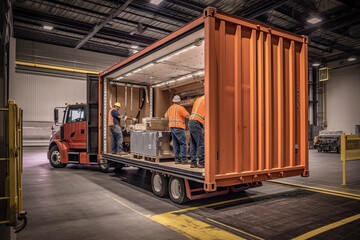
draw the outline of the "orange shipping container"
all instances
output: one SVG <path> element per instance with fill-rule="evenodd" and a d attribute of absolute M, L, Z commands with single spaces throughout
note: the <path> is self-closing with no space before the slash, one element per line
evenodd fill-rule
<path fill-rule="evenodd" d="M 204 190 L 213 191 L 222 186 L 229 186 L 297 175 L 308 176 L 308 94 L 307 85 L 308 79 L 307 36 L 301 36 L 238 17 L 222 13 L 213 8 L 206 8 L 202 16 L 187 25 L 100 74 L 99 100 L 104 111 L 100 110 L 99 121 L 104 127 L 99 129 L 99 154 L 106 152 L 104 139 L 106 135 L 103 130 L 106 126 L 106 109 L 104 95 L 106 81 L 119 81 L 129 84 L 144 84 L 151 90 L 177 81 L 173 77 L 177 70 L 167 71 L 167 66 L 162 64 L 166 55 L 172 53 L 178 48 L 186 46 L 195 39 L 203 39 L 203 47 L 197 52 L 196 48 L 187 53 L 180 62 L 190 62 L 204 71 L 205 98 L 206 104 L 205 137 L 205 171 L 203 175 Z M 145 81 L 146 74 L 154 74 L 158 72 L 162 73 L 157 78 Z M 197 62 L 193 59 L 202 55 L 202 62 Z M 183 52 L 179 51 L 174 54 L 179 58 Z M 164 75 L 169 77 L 165 83 Z"/>

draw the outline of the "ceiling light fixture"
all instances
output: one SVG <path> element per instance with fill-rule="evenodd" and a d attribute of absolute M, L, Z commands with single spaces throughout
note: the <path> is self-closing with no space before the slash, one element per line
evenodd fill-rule
<path fill-rule="evenodd" d="M 45 25 L 43 27 L 44 30 L 52 30 L 53 28 L 53 26 Z"/>
<path fill-rule="evenodd" d="M 123 79 L 120 77 L 122 76 L 126 76 L 125 77 L 129 76 L 133 73 L 137 73 L 138 72 L 154 65 L 155 64 L 163 62 L 169 59 L 174 56 L 178 55 L 187 51 L 194 48 L 201 46 L 203 43 L 204 38 L 199 38 L 201 39 L 198 39 L 193 43 L 186 46 L 180 49 L 162 57 L 160 59 L 156 60 L 151 63 L 147 64 L 135 69 L 133 71 L 121 76 L 115 79 L 116 80 Z M 131 53 L 132 51 L 134 55 L 136 53 L 139 51 L 134 49 L 135 47 L 137 48 L 139 47 L 135 45 L 132 45 L 129 50 Z"/>
<path fill-rule="evenodd" d="M 320 63 L 313 63 L 312 65 L 313 67 L 317 67 L 321 65 Z"/>
<path fill-rule="evenodd" d="M 153 86 L 153 87 L 157 87 L 168 86 L 168 85 L 177 83 L 181 82 L 185 80 L 191 79 L 195 79 L 199 77 L 204 76 L 204 70 L 202 70 L 189 74 L 185 75 L 175 79 L 169 80 L 165 82 L 160 83 Z"/>
<path fill-rule="evenodd" d="M 347 61 L 349 61 L 349 62 L 357 60 L 357 58 L 352 56 L 353 57 L 349 57 L 348 56 Z"/>
<path fill-rule="evenodd" d="M 131 48 L 134 49 L 138 49 L 140 47 L 136 45 L 132 45 Z"/>
<path fill-rule="evenodd" d="M 122 76 L 115 78 L 115 80 L 120 80 L 124 78 L 125 77 Z"/>
<path fill-rule="evenodd" d="M 163 1 L 161 0 L 150 0 L 151 5 L 152 4 L 158 5 Z"/>
<path fill-rule="evenodd" d="M 188 45 L 181 49 L 171 53 L 163 57 L 156 61 L 156 63 L 160 63 L 165 61 L 175 56 L 188 51 L 188 50 L 201 46 L 203 42 L 203 39 L 197 39 L 195 43 Z"/>
<path fill-rule="evenodd" d="M 322 19 L 315 17 L 313 17 L 309 19 L 306 21 L 312 24 L 315 24 L 321 22 L 322 20 Z"/>

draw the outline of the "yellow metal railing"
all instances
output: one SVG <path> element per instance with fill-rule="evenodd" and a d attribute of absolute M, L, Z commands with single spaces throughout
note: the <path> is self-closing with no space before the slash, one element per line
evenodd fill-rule
<path fill-rule="evenodd" d="M 341 137 L 341 160 L 343 163 L 343 184 L 341 185 L 346 185 L 346 161 L 355 160 L 360 160 L 360 135 L 348 135 L 342 134 Z"/>
<path fill-rule="evenodd" d="M 0 158 L 0 161 L 7 161 L 7 170 L 5 176 L 5 196 L 0 196 L 0 201 L 7 201 L 6 208 L 6 219 L 1 219 L 0 224 L 7 224 L 19 227 L 19 221 L 23 221 L 18 231 L 22 230 L 26 224 L 26 213 L 23 209 L 22 194 L 22 109 L 15 104 L 15 101 L 9 100 L 7 108 L 0 108 L 0 111 L 7 112 L 3 116 L 3 120 L 6 124 L 7 133 L 5 138 L 6 154 Z"/>

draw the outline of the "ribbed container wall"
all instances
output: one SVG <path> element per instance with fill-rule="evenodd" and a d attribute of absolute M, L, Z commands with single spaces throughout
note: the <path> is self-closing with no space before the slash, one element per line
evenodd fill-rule
<path fill-rule="evenodd" d="M 302 174 L 307 176 L 307 42 L 307 38 L 277 30 L 243 19 L 236 18 L 223 14 L 215 14 L 215 17 L 206 17 L 205 22 L 205 78 L 206 114 L 208 120 L 205 125 L 205 138 L 207 163 L 205 176 L 208 190 L 212 190 L 212 186 L 224 186 Z"/>

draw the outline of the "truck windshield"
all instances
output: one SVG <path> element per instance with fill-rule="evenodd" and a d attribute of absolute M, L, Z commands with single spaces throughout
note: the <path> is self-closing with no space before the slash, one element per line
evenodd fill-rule
<path fill-rule="evenodd" d="M 77 108 L 70 108 L 69 111 L 67 119 L 67 123 L 71 123 L 85 121 L 85 112 L 83 107 L 79 107 Z"/>

